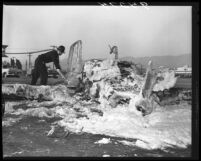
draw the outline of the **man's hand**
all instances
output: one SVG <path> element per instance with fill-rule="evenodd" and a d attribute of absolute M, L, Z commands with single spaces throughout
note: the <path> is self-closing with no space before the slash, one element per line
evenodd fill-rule
<path fill-rule="evenodd" d="M 62 79 L 66 79 L 64 75 L 63 74 L 60 69 L 56 69 L 59 74 L 60 75 Z"/>
<path fill-rule="evenodd" d="M 65 76 L 62 75 L 62 79 L 66 80 Z"/>

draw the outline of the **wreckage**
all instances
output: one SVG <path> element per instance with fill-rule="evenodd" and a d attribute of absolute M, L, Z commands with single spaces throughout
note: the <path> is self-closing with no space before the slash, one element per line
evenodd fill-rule
<path fill-rule="evenodd" d="M 134 114 L 134 118 L 130 119 L 138 119 L 142 121 L 142 124 L 137 123 L 133 128 L 140 126 L 140 130 L 148 127 L 146 117 L 150 115 L 159 109 L 162 103 L 160 98 L 158 97 L 157 92 L 167 90 L 174 87 L 177 79 L 174 74 L 174 71 L 169 70 L 161 71 L 157 71 L 153 69 L 151 60 L 148 64 L 145 76 L 139 75 L 137 69 L 134 64 L 126 61 L 120 61 L 120 59 L 115 65 L 111 59 L 102 60 L 94 59 L 83 62 L 82 58 L 82 41 L 80 40 L 71 45 L 67 65 L 67 77 L 69 84 L 61 84 L 53 86 L 33 86 L 25 84 L 2 84 L 2 93 L 5 99 L 11 98 L 15 99 L 24 100 L 23 103 L 15 105 L 15 109 L 19 109 L 25 106 L 25 111 L 20 113 L 26 114 L 28 113 L 35 116 L 37 112 L 30 112 L 37 109 L 41 116 L 48 117 L 54 117 L 55 113 L 63 117 L 63 120 L 57 122 L 57 125 L 65 127 L 67 131 L 76 132 L 87 132 L 105 134 L 113 136 L 115 132 L 120 134 L 118 136 L 141 138 L 140 132 L 131 134 L 127 133 L 119 133 L 119 131 L 108 132 L 108 129 L 103 130 L 98 127 L 106 125 L 103 124 L 109 115 L 117 115 L 117 117 L 114 125 L 122 119 L 118 120 L 119 114 L 115 112 L 117 109 L 124 113 L 121 118 Z M 41 115 L 39 107 L 48 108 L 53 110 L 46 110 L 51 115 L 47 114 Z M 151 142 L 150 145 L 154 144 L 157 138 L 150 140 L 150 138 L 146 138 L 144 142 Z M 176 145 L 170 140 L 166 140 L 167 144 L 171 144 Z M 29 107 L 32 107 L 31 111 L 29 111 Z M 190 144 L 188 139 L 188 142 L 183 144 Z M 92 115 L 96 112 L 96 116 Z M 66 108 L 60 108 L 64 106 Z M 111 125 L 115 122 L 111 122 Z M 59 109 L 60 112 L 56 111 Z M 109 124 L 111 120 L 108 121 Z"/>
<path fill-rule="evenodd" d="M 145 77 L 137 74 L 137 69 L 132 63 L 124 61 L 120 61 L 114 66 L 113 61 L 109 60 L 101 60 L 95 59 L 84 62 L 82 59 L 82 41 L 80 40 L 72 44 L 70 48 L 69 55 L 67 62 L 67 72 L 66 77 L 69 83 L 68 85 L 62 84 L 55 86 L 33 86 L 25 84 L 2 84 L 2 92 L 5 98 L 26 99 L 30 100 L 47 101 L 59 101 L 68 102 L 72 103 L 75 99 L 72 95 L 72 87 L 75 91 L 78 87 L 79 94 L 80 92 L 87 97 L 90 101 L 95 101 L 100 104 L 104 107 L 106 103 L 111 107 L 114 108 L 119 104 L 126 103 L 139 111 L 141 111 L 143 116 L 151 113 L 156 105 L 154 104 L 156 103 L 160 105 L 160 103 L 158 95 L 153 93 L 160 91 L 167 90 L 174 86 L 176 82 L 176 78 L 173 71 L 168 70 L 161 72 L 157 72 L 153 70 L 152 63 L 151 61 L 149 62 Z M 82 89 L 80 86 L 81 83 Z"/>
<path fill-rule="evenodd" d="M 166 75 L 168 74 L 171 78 L 164 77 L 162 81 L 157 81 L 157 74 L 153 70 L 151 61 L 149 62 L 145 78 L 141 76 L 136 74 L 137 69 L 131 64 L 120 61 L 117 65 L 114 66 L 112 60 L 90 60 L 83 63 L 81 52 L 82 42 L 79 40 L 72 45 L 70 49 L 67 66 L 67 73 L 66 75 L 69 83 L 68 85 L 62 84 L 54 86 L 33 86 L 25 84 L 2 84 L 2 92 L 5 98 L 23 99 L 43 101 L 59 101 L 72 103 L 75 101 L 75 97 L 72 97 L 72 87 L 74 90 L 79 87 L 80 83 L 84 87 L 78 92 L 88 96 L 89 100 L 94 101 L 100 104 L 104 107 L 106 104 L 113 108 L 120 104 L 127 103 L 125 104 L 130 104 L 144 115 L 150 114 L 153 110 L 155 105 L 152 104 L 159 103 L 156 95 L 153 95 L 153 91 L 159 91 L 171 88 L 175 85 L 176 79 L 172 71 L 166 71 Z M 127 73 L 123 72 L 127 69 Z M 171 79 L 172 82 L 167 82 Z M 128 72 L 129 67 L 130 71 Z"/>
<path fill-rule="evenodd" d="M 67 68 L 66 72 L 67 70 L 66 78 L 68 81 L 68 87 L 77 87 L 79 84 L 80 83 L 78 78 L 78 76 L 79 78 L 82 73 L 83 67 L 84 63 L 83 65 L 82 54 L 82 42 L 83 41 L 79 40 L 77 41 L 71 45 L 68 58 L 67 61 Z"/>

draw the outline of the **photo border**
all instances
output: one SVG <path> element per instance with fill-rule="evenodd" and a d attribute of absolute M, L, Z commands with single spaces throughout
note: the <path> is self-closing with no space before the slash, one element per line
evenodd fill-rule
<path fill-rule="evenodd" d="M 197 160 L 199 157 L 199 2 L 188 2 L 184 1 L 186 2 L 147 2 L 148 6 L 192 6 L 192 156 L 190 157 L 171 157 L 147 158 L 146 156 L 146 159 L 152 159 L 156 160 L 167 159 L 173 160 L 177 159 L 182 160 L 190 159 L 193 160 Z M 55 1 L 51 1 L 47 2 L 43 1 L 22 2 L 18 1 L 12 2 L 14 1 L 6 1 L 4 0 L 2 6 L 2 24 L 3 22 L 3 5 L 73 5 L 89 5 L 100 6 L 101 1 L 99 2 L 73 2 Z M 31 159 L 44 160 L 42 159 L 54 160 L 73 159 L 71 160 L 78 159 L 92 159 L 91 157 L 89 158 L 75 157 L 77 158 L 67 157 L 15 157 L 11 158 L 10 157 L 6 158 L 3 158 L 9 160 L 16 159 L 14 160 L 28 159 L 33 160 Z M 129 159 L 142 160 L 145 158 L 126 158 L 116 158 L 115 156 L 115 161 L 116 160 Z M 101 158 L 101 159 L 105 160 L 106 159 L 114 159 L 114 158 Z M 2 158 L 3 156 L 3 147 L 1 151 L 2 153 Z M 100 158 L 92 158 L 99 160 Z M 117 3 L 116 6 L 120 2 L 114 2 Z M 102 2 L 105 3 L 109 3 L 107 2 Z M 2 128 L 1 126 L 1 130 L 2 132 Z M 1 81 L 2 83 L 2 78 Z"/>

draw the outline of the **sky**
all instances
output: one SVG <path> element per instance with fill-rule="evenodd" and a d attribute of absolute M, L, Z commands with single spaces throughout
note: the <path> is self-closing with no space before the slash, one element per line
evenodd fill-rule
<path fill-rule="evenodd" d="M 3 5 L 3 44 L 8 45 L 7 52 L 22 52 L 49 49 L 51 45 L 64 45 L 66 49 L 66 54 L 61 56 L 61 59 L 67 58 L 70 47 L 75 41 L 82 40 L 82 54 L 84 59 L 99 58 L 107 58 L 109 55 L 109 44 L 118 46 L 119 56 L 124 57 L 131 56 L 136 57 L 153 56 L 172 55 L 191 54 L 192 45 L 191 42 L 192 39 L 191 6 L 150 6 L 146 7 L 140 6 L 135 7 L 129 6 L 125 7 L 117 6 L 38 6 L 19 6 Z M 23 63 L 28 60 L 28 56 L 20 55 L 10 55 L 20 59 Z M 35 54 L 32 58 L 34 60 L 39 54 Z"/>

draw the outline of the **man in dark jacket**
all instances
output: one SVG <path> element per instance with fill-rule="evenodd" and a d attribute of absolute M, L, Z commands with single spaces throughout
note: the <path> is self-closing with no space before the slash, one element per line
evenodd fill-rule
<path fill-rule="evenodd" d="M 48 77 L 48 73 L 47 68 L 45 64 L 47 63 L 54 62 L 54 64 L 56 68 L 57 71 L 64 80 L 66 80 L 65 76 L 62 74 L 60 65 L 59 60 L 59 56 L 63 54 L 65 50 L 65 47 L 63 46 L 59 46 L 59 47 L 55 49 L 57 50 L 53 50 L 46 53 L 40 55 L 36 58 L 35 63 L 34 69 L 32 73 L 32 78 L 31 85 L 36 85 L 37 80 L 40 76 L 40 84 L 42 85 L 46 85 L 47 83 Z"/>

